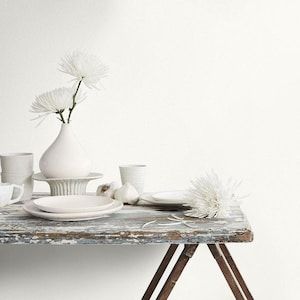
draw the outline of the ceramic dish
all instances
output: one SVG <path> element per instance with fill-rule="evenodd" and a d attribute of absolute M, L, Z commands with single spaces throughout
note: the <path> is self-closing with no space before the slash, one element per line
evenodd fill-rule
<path fill-rule="evenodd" d="M 99 196 L 75 195 L 71 195 L 69 196 L 59 196 L 45 197 L 33 200 L 34 205 L 39 209 L 47 212 L 60 213 L 71 213 L 90 212 L 102 210 L 109 208 L 113 203 L 113 199 L 107 197 Z"/>
<path fill-rule="evenodd" d="M 156 201 L 162 202 L 165 203 L 186 203 L 187 201 L 186 196 L 186 192 L 185 190 L 181 190 L 179 191 L 170 191 L 155 193 L 152 194 L 152 198 Z"/>
<path fill-rule="evenodd" d="M 33 201 L 29 201 L 24 204 L 23 209 L 28 213 L 34 216 L 50 220 L 59 221 L 76 221 L 89 220 L 101 218 L 108 215 L 116 212 L 122 209 L 123 205 L 124 204 L 120 201 L 114 200 L 112 206 L 106 209 L 98 211 L 93 212 L 73 213 L 53 213 L 45 212 L 40 210 L 34 205 Z"/>
<path fill-rule="evenodd" d="M 187 202 L 189 201 L 178 200 L 168 201 L 160 200 L 156 200 L 153 196 L 154 193 L 144 193 L 139 196 L 139 199 L 148 203 L 159 206 L 178 206 L 187 205 Z"/>

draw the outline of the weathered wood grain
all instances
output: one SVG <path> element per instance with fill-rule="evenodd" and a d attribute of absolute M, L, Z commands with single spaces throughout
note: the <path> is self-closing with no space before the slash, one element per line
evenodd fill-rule
<path fill-rule="evenodd" d="M 172 214 L 179 216 L 183 216 L 183 211 L 160 211 L 154 208 L 147 206 L 126 206 L 120 211 L 108 217 L 95 220 L 76 222 L 63 222 L 51 221 L 38 218 L 28 215 L 22 208 L 21 204 L 8 206 L 0 209 L 0 244 L 51 244 L 55 245 L 72 244 L 154 244 L 158 243 L 181 244 L 179 243 L 191 244 L 204 243 L 209 244 L 231 242 L 250 242 L 253 238 L 252 232 L 249 223 L 239 207 L 233 207 L 229 218 L 225 219 L 205 219 L 185 218 L 194 221 L 195 228 L 190 228 L 182 224 L 167 226 L 158 225 L 157 223 L 173 223 L 166 219 Z M 158 221 L 142 228 L 144 224 L 153 220 Z"/>

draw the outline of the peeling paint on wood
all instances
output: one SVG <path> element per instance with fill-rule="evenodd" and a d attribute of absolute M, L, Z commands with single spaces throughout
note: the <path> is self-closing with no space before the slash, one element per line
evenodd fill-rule
<path fill-rule="evenodd" d="M 196 228 L 191 228 L 181 224 L 170 226 L 161 226 L 156 223 L 171 222 L 166 219 L 172 214 L 183 217 L 183 211 L 161 211 L 156 208 L 147 206 L 126 206 L 120 211 L 108 217 L 95 220 L 76 222 L 61 222 L 45 220 L 31 216 L 25 212 L 20 204 L 14 204 L 0 209 L 0 244 L 44 244 L 63 245 L 68 244 L 72 245 L 81 244 L 146 244 L 167 243 L 178 244 L 183 243 L 188 244 L 203 243 L 248 242 L 252 242 L 253 236 L 249 223 L 239 207 L 233 207 L 229 218 L 223 219 L 206 219 L 184 218 L 194 221 L 193 225 Z M 144 224 L 155 219 L 158 221 L 150 224 L 146 227 L 142 228 Z"/>

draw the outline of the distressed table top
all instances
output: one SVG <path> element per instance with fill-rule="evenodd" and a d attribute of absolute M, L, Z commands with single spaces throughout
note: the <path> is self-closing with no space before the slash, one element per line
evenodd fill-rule
<path fill-rule="evenodd" d="M 75 222 L 63 222 L 51 221 L 34 217 L 26 213 L 20 204 L 16 204 L 0 208 L 0 244 L 51 244 L 55 245 L 72 244 L 145 244 L 171 243 L 175 244 L 212 243 L 239 242 L 252 242 L 253 235 L 247 219 L 238 206 L 232 207 L 230 217 L 225 219 L 200 219 L 184 217 L 182 210 L 171 211 L 161 210 L 162 208 L 146 206 L 131 206 L 127 205 L 120 211 L 108 217 L 95 220 Z M 168 219 L 171 215 L 179 217 L 192 221 L 186 225 L 180 222 L 176 222 Z M 156 221 L 146 225 L 145 224 L 152 221 Z"/>

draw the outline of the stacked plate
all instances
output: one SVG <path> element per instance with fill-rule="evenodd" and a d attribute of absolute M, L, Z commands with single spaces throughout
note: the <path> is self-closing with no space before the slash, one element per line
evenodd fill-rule
<path fill-rule="evenodd" d="M 25 203 L 23 207 L 25 211 L 34 216 L 55 221 L 77 221 L 97 219 L 111 214 L 120 210 L 123 206 L 122 202 L 107 197 L 97 196 L 76 195 L 72 196 L 56 196 L 39 198 Z"/>
<path fill-rule="evenodd" d="M 160 206 L 187 206 L 188 204 L 187 194 L 185 190 L 182 190 L 178 191 L 171 191 L 155 193 L 145 193 L 141 195 L 140 196 L 140 200 L 142 200 L 150 204 Z"/>

